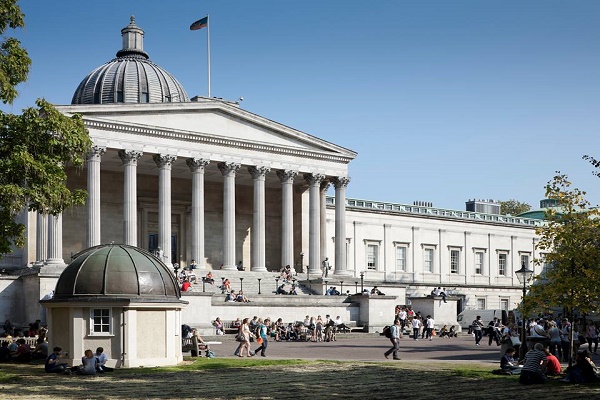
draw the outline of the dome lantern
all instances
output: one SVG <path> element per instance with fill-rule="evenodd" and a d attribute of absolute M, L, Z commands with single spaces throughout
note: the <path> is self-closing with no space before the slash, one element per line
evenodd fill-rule
<path fill-rule="evenodd" d="M 99 104 L 189 102 L 190 100 L 182 85 L 168 72 L 149 60 L 149 56 L 143 49 L 143 43 L 144 31 L 135 24 L 135 17 L 131 16 L 129 25 L 121 30 L 122 38 L 122 49 L 116 53 L 116 58 L 95 69 L 82 80 L 74 93 L 71 104 Z"/>

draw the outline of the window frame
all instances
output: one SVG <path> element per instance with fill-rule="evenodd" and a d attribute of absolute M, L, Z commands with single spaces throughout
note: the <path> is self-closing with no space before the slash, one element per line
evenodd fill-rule
<path fill-rule="evenodd" d="M 112 308 L 90 308 L 90 317 L 89 336 L 113 336 L 113 321 Z M 108 330 L 102 330 L 96 331 L 96 326 L 99 326 L 101 328 L 106 326 Z M 97 325 L 96 321 L 96 317 L 102 319 L 106 318 L 106 321 L 101 320 Z M 97 311 L 101 312 L 101 315 L 95 315 L 96 310 Z M 103 311 L 107 313 L 107 315 L 103 315 Z"/>
<path fill-rule="evenodd" d="M 485 310 L 487 305 L 486 302 L 486 298 L 482 297 L 479 297 L 476 299 L 477 303 L 477 310 Z"/>
<path fill-rule="evenodd" d="M 423 271 L 426 273 L 435 273 L 436 269 L 435 259 L 436 257 L 436 245 L 432 244 L 423 244 L 421 245 L 423 252 Z M 432 258 L 428 261 L 426 255 L 430 253 Z M 429 268 L 427 268 L 428 262 L 429 264 Z"/>
<path fill-rule="evenodd" d="M 508 266 L 509 255 L 508 251 L 498 251 L 498 275 L 501 276 L 507 276 Z M 502 258 L 504 258 L 504 262 L 501 262 Z"/>
<path fill-rule="evenodd" d="M 461 249 L 456 247 L 449 247 L 450 257 L 450 273 L 453 274 L 459 274 L 460 272 Z M 452 259 L 455 258 L 454 260 Z"/>
<path fill-rule="evenodd" d="M 411 243 L 405 242 L 394 242 L 394 258 L 395 270 L 401 272 L 406 272 L 408 269 L 408 249 Z M 399 263 L 400 259 L 398 257 L 398 250 L 402 249 L 404 254 L 402 260 L 403 266 L 399 267 Z"/>
<path fill-rule="evenodd" d="M 379 271 L 379 267 L 380 255 L 379 255 L 381 247 L 381 241 L 377 240 L 368 240 L 364 239 L 365 249 L 365 265 L 367 271 Z M 373 256 L 373 264 L 374 265 L 370 266 L 370 249 L 375 249 Z"/>

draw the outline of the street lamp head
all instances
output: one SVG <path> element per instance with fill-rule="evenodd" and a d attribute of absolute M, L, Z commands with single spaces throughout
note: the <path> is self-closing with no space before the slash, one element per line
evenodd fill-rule
<path fill-rule="evenodd" d="M 527 268 L 527 267 L 523 261 L 521 268 L 515 272 L 520 282 L 520 283 L 524 284 L 530 281 L 534 273 L 534 271 Z"/>

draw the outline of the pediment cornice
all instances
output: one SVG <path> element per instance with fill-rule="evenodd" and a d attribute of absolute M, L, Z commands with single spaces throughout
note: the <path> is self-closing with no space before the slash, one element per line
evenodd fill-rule
<path fill-rule="evenodd" d="M 301 157 L 306 158 L 324 160 L 347 164 L 355 158 L 356 153 L 349 151 L 343 153 L 339 153 L 332 151 L 324 151 L 298 148 L 289 146 L 277 145 L 256 141 L 248 141 L 225 137 L 204 132 L 192 131 L 154 127 L 138 124 L 110 121 L 84 116 L 84 121 L 86 128 L 95 130 L 134 135 L 152 138 L 157 138 L 174 140 L 182 142 L 206 144 L 267 153 Z"/>

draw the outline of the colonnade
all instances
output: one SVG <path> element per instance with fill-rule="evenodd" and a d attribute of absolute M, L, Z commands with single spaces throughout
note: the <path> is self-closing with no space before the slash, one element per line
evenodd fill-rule
<path fill-rule="evenodd" d="M 347 176 L 330 177 L 317 173 L 304 173 L 302 176 L 309 186 L 309 273 L 320 275 L 322 262 L 327 253 L 327 240 L 325 230 L 325 195 L 330 182 L 335 188 L 335 275 L 352 275 L 347 271 L 345 241 L 345 190 L 350 181 Z M 188 158 L 184 161 L 190 169 L 192 185 L 190 243 L 191 257 L 196 260 L 200 268 L 205 267 L 204 230 L 204 179 L 205 167 L 212 161 L 202 158 Z M 251 252 L 251 271 L 267 271 L 265 256 L 266 237 L 265 186 L 267 174 L 271 171 L 270 167 L 255 165 L 247 168 L 253 179 L 253 214 Z M 235 270 L 236 251 L 236 205 L 235 200 L 236 174 L 242 165 L 234 162 L 218 162 L 217 166 L 223 177 L 223 270 Z M 139 246 L 137 219 L 137 164 L 143 153 L 139 151 L 123 149 L 118 152 L 123 165 L 124 183 L 123 216 L 123 240 L 126 245 Z M 164 257 L 163 261 L 169 265 L 171 250 L 171 170 L 177 156 L 169 154 L 153 154 L 153 158 L 159 170 L 158 217 L 159 246 Z M 105 147 L 94 146 L 87 158 L 87 187 L 88 191 L 87 208 L 87 225 L 86 246 L 91 247 L 101 244 L 100 229 L 100 196 L 100 169 L 102 156 L 106 151 Z M 281 169 L 275 171 L 281 184 L 282 196 L 281 264 L 294 266 L 293 183 L 299 171 Z M 38 219 L 37 246 L 37 259 L 50 264 L 64 264 L 62 257 L 62 217 L 39 214 Z"/>

